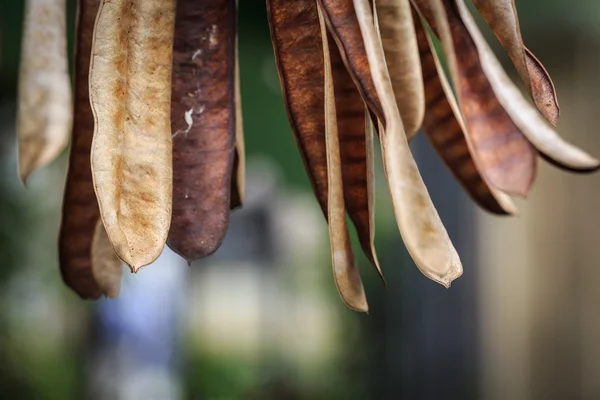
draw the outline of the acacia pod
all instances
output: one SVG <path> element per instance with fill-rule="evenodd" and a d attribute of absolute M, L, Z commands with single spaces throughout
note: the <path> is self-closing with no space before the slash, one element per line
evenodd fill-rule
<path fill-rule="evenodd" d="M 325 125 L 324 63 L 319 16 L 316 3 L 308 3 L 300 1 L 281 2 L 273 1 L 268 3 L 269 18 L 281 85 L 289 120 L 315 193 L 324 215 L 328 219 L 328 188 Z M 374 210 L 373 200 L 369 201 L 369 186 L 365 142 L 364 104 L 342 61 L 338 50 L 334 47 L 328 47 L 331 53 L 336 95 L 340 99 L 337 117 L 340 122 L 339 135 L 342 163 L 349 166 L 343 170 L 343 188 L 348 214 L 356 228 L 363 251 L 381 277 L 381 273 L 373 244 L 374 224 L 370 215 Z"/>
<path fill-rule="evenodd" d="M 524 97 L 508 76 L 493 53 L 477 26 L 466 6 L 462 0 L 456 0 L 448 5 L 457 13 L 455 19 L 462 21 L 455 25 L 466 35 L 470 35 L 480 55 L 482 67 L 499 101 L 515 123 L 521 130 L 527 138 L 540 152 L 550 162 L 562 168 L 575 172 L 589 172 L 597 170 L 600 166 L 600 161 L 562 139 L 546 119 Z"/>
<path fill-rule="evenodd" d="M 94 277 L 94 259 L 101 261 L 105 265 L 122 265 L 114 253 L 104 231 L 101 239 L 97 236 L 102 226 L 93 184 L 90 161 L 90 152 L 94 129 L 94 121 L 89 101 L 89 83 L 88 78 L 94 23 L 101 0 L 78 0 L 76 33 L 74 83 L 75 102 L 73 128 L 68 170 L 63 201 L 63 207 L 59 241 L 59 258 L 62 277 L 66 284 L 83 298 L 97 299 L 101 294 L 109 295 Z M 109 250 L 102 252 L 102 257 L 92 257 L 93 242 L 100 244 L 97 248 L 105 247 L 103 243 L 108 244 Z M 95 268 L 101 271 L 102 267 Z"/>
<path fill-rule="evenodd" d="M 328 201 L 327 213 L 334 279 L 342 299 L 348 307 L 357 311 L 368 312 L 368 306 L 364 289 L 351 247 L 350 239 L 346 223 L 345 192 L 344 175 L 342 171 L 342 159 L 340 149 L 341 138 L 338 134 L 336 99 L 328 39 L 327 29 L 323 20 L 321 9 L 318 10 L 324 58 L 324 97 L 325 130 L 327 153 Z M 344 164 L 344 169 L 348 168 L 348 164 Z M 362 163 L 364 157 L 360 157 Z"/>
<path fill-rule="evenodd" d="M 363 39 L 358 23 L 357 16 L 352 0 L 318 0 L 319 5 L 323 11 L 323 16 L 329 31 L 333 38 L 345 63 L 350 74 L 369 109 L 377 119 L 385 122 L 385 117 L 381 103 L 374 85 Z M 370 6 L 368 11 L 371 13 Z"/>
<path fill-rule="evenodd" d="M 425 109 L 425 96 L 414 23 L 409 0 L 378 0 L 374 5 L 377 26 L 378 26 L 396 100 L 408 139 L 412 139 L 420 128 L 423 121 Z"/>
<path fill-rule="evenodd" d="M 316 197 L 325 216 L 327 216 L 327 164 L 325 140 L 324 101 L 324 62 L 318 12 L 316 3 L 311 1 L 297 0 L 267 0 L 267 12 L 277 67 L 285 106 L 292 130 Z"/>
<path fill-rule="evenodd" d="M 236 137 L 234 161 L 231 190 L 231 210 L 242 207 L 245 195 L 245 145 L 243 131 L 243 125 L 241 101 L 241 90 L 239 64 L 238 35 L 236 35 L 235 51 L 236 51 L 235 60 L 235 104 L 236 112 L 235 116 L 236 126 Z"/>
<path fill-rule="evenodd" d="M 427 1 L 415 0 L 414 3 L 441 40 L 458 101 L 477 163 L 489 183 L 496 188 L 508 193 L 523 196 L 527 195 L 535 178 L 537 162 L 537 152 L 527 139 L 500 102 L 483 69 L 478 50 L 452 6 L 447 1 L 433 0 Z"/>
<path fill-rule="evenodd" d="M 26 0 L 25 5 L 25 16 L 19 75 L 16 128 L 18 140 L 18 159 L 20 179 L 24 184 L 30 173 L 54 160 L 67 145 L 73 117 L 71 85 L 69 75 L 67 54 L 66 17 L 66 0 Z"/>
<path fill-rule="evenodd" d="M 227 231 L 230 213 L 230 200 L 236 137 L 236 5 L 235 0 L 213 0 L 201 2 L 193 0 L 178 0 L 174 47 L 172 97 L 173 167 L 174 182 L 172 222 L 168 240 L 169 247 L 186 259 L 188 263 L 211 254 L 219 247 Z"/>
<path fill-rule="evenodd" d="M 395 98 L 388 71 L 382 46 L 378 39 L 373 17 L 368 0 L 354 0 L 354 5 L 375 86 L 385 114 L 385 126 L 380 131 L 384 167 L 397 223 L 407 249 L 418 267 L 425 276 L 447 287 L 462 274 L 462 266 L 458 255 L 449 237 L 430 198 L 411 153 L 398 109 L 395 104 Z"/>
<path fill-rule="evenodd" d="M 474 4 L 483 18 L 490 27 L 512 61 L 518 73 L 531 95 L 538 109 L 552 125 L 556 126 L 560 113 L 558 101 L 555 88 L 550 76 L 542 64 L 529 49 L 525 47 L 522 38 L 516 6 L 514 0 L 473 0 Z"/>
<path fill-rule="evenodd" d="M 170 118 L 172 51 L 175 11 L 175 0 L 103 0 L 97 17 L 94 34 L 90 72 L 90 100 L 95 120 L 95 129 L 91 153 L 92 174 L 102 219 L 109 238 L 118 257 L 130 266 L 133 272 L 157 259 L 164 247 L 171 219 L 172 195 L 172 154 Z"/>
<path fill-rule="evenodd" d="M 331 81 L 335 103 L 336 134 L 339 142 L 339 149 L 342 166 L 343 193 L 347 212 L 356 229 L 362 250 L 385 284 L 374 246 L 374 234 L 375 230 L 374 219 L 374 154 L 372 134 L 367 128 L 367 116 L 365 110 L 365 104 L 351 77 L 348 72 L 340 54 L 332 39 L 329 36 L 327 42 L 324 42 L 323 49 L 328 51 L 326 63 L 331 69 Z M 331 118 L 330 124 L 333 124 L 333 116 L 326 113 L 326 118 Z"/>
<path fill-rule="evenodd" d="M 432 146 L 458 181 L 476 203 L 489 212 L 502 215 L 512 215 L 517 213 L 517 209 L 510 197 L 494 189 L 487 183 L 472 154 L 473 153 L 459 109 L 433 45 L 417 14 L 415 24 L 425 86 L 426 110 L 423 127 L 425 133 Z"/>

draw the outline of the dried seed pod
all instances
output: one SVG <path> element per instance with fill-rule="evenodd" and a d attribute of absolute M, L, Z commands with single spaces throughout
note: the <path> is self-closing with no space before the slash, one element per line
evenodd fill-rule
<path fill-rule="evenodd" d="M 478 50 L 456 13 L 447 2 L 415 0 L 415 2 L 429 24 L 441 40 L 454 86 L 469 138 L 472 144 L 476 160 L 487 180 L 494 187 L 505 192 L 522 196 L 527 196 L 535 178 L 537 161 L 537 153 L 534 148 L 511 118 L 497 97 L 483 69 Z"/>
<path fill-rule="evenodd" d="M 426 189 L 410 151 L 400 115 L 395 103 L 395 99 L 381 44 L 378 38 L 368 0 L 354 0 L 354 4 L 376 90 L 382 104 L 385 115 L 385 125 L 380 134 L 385 171 L 396 219 L 405 244 L 417 266 L 425 276 L 447 287 L 462 274 L 462 265 Z"/>
<path fill-rule="evenodd" d="M 327 26 L 337 45 L 349 72 L 369 109 L 377 119 L 384 121 L 385 117 L 381 103 L 374 85 L 362 35 L 358 24 L 357 15 L 352 0 L 317 0 L 323 12 L 323 16 Z"/>
<path fill-rule="evenodd" d="M 538 109 L 552 125 L 556 126 L 560 113 L 555 87 L 549 75 L 543 65 L 523 43 L 516 7 L 514 0 L 474 0 L 473 2 L 480 14 L 491 28 L 511 59 L 521 79 L 532 96 Z"/>
<path fill-rule="evenodd" d="M 66 0 L 26 0 L 25 5 L 25 17 L 19 77 L 17 123 L 19 170 L 20 179 L 25 182 L 30 173 L 55 159 L 67 145 L 72 122 L 72 97 L 67 58 L 66 17 Z"/>
<path fill-rule="evenodd" d="M 116 298 L 120 293 L 123 271 L 123 267 L 121 262 L 116 256 L 113 249 L 101 220 L 99 219 L 95 227 L 93 239 L 91 246 L 91 261 L 93 277 L 101 291 L 104 295 L 110 298 Z"/>
<path fill-rule="evenodd" d="M 378 0 L 374 5 L 377 26 L 378 26 L 395 97 L 409 142 L 415 136 L 423 121 L 425 109 L 425 96 L 414 23 L 409 0 Z"/>
<path fill-rule="evenodd" d="M 329 34 L 328 41 L 324 43 L 324 47 L 329 53 L 324 53 L 328 59 L 325 64 L 331 68 L 330 77 L 335 103 L 335 110 L 328 110 L 333 115 L 326 114 L 326 124 L 329 117 L 329 124 L 336 123 L 336 127 L 330 127 L 335 130 L 339 143 L 339 149 L 341 161 L 344 199 L 347 212 L 356 229 L 362 250 L 383 280 L 374 245 L 374 234 L 375 230 L 374 219 L 374 154 L 372 132 L 367 124 L 368 115 L 365 111 L 365 104 L 343 62 L 341 55 Z M 331 89 L 326 86 L 326 90 Z"/>
<path fill-rule="evenodd" d="M 272 41 L 285 105 L 289 121 L 315 194 L 324 214 L 327 215 L 327 168 L 325 138 L 324 103 L 324 64 L 320 28 L 316 3 L 297 0 L 283 2 L 278 0 L 267 0 L 267 10 Z"/>
<path fill-rule="evenodd" d="M 266 2 L 271 33 L 285 105 L 293 132 L 318 201 L 329 223 L 334 278 L 341 297 L 348 307 L 362 311 L 367 309 L 366 300 L 347 235 L 343 194 L 339 180 L 334 182 L 334 187 L 330 188 L 328 184 L 329 165 L 335 162 L 339 163 L 339 147 L 336 161 L 328 159 L 326 143 L 327 129 L 325 122 L 325 61 L 323 53 L 319 15 L 316 3 L 300 1 L 282 2 L 275 0 Z M 328 201 L 329 196 L 334 196 L 332 205 Z M 336 175 L 334 179 L 342 179 Z"/>
<path fill-rule="evenodd" d="M 240 78 L 239 64 L 238 37 L 236 33 L 235 78 L 235 102 L 236 112 L 235 116 L 236 126 L 236 138 L 235 151 L 231 190 L 231 204 L 230 208 L 233 210 L 242 206 L 244 202 L 245 192 L 245 145 L 243 131 L 243 127 Z"/>
<path fill-rule="evenodd" d="M 324 58 L 325 130 L 327 153 L 328 203 L 327 211 L 333 270 L 336 285 L 341 297 L 348 307 L 357 311 L 368 312 L 368 307 L 365 292 L 354 257 L 346 223 L 345 194 L 342 167 L 342 158 L 340 152 L 340 138 L 338 134 L 337 117 L 335 93 L 327 30 L 323 19 L 321 10 L 318 9 Z M 344 169 L 348 169 L 348 165 L 344 164 Z"/>
<path fill-rule="evenodd" d="M 230 199 L 236 138 L 236 5 L 235 0 L 212 0 L 201 2 L 193 0 L 178 0 L 174 47 L 172 91 L 173 171 L 174 176 L 173 211 L 168 245 L 190 263 L 214 252 L 220 245 L 227 231 L 230 213 Z"/>
<path fill-rule="evenodd" d="M 600 162 L 585 152 L 563 140 L 546 120 L 524 97 L 512 82 L 503 69 L 483 37 L 466 6 L 462 0 L 456 0 L 452 3 L 448 3 L 447 8 L 452 8 L 457 14 L 455 20 L 460 19 L 461 23 L 455 23 L 456 27 L 461 30 L 463 35 L 470 35 L 480 55 L 481 65 L 499 101 L 515 123 L 527 138 L 540 152 L 548 160 L 559 167 L 576 172 L 587 172 L 597 170 L 600 166 Z"/>
<path fill-rule="evenodd" d="M 90 100 L 95 120 L 95 130 L 91 153 L 92 173 L 102 219 L 108 235 L 117 255 L 135 271 L 159 258 L 165 244 L 171 219 L 172 179 L 172 154 L 170 120 L 172 49 L 175 13 L 175 0 L 102 0 L 95 27 L 90 72 Z"/>
<path fill-rule="evenodd" d="M 456 178 L 477 204 L 489 212 L 504 215 L 517 214 L 517 209 L 510 197 L 492 188 L 486 181 L 475 160 L 469 139 L 465 134 L 464 123 L 452 91 L 448 83 L 432 42 L 422 25 L 419 18 L 415 16 L 416 27 L 421 63 L 425 85 L 426 109 L 423 128 L 429 141 Z"/>
<path fill-rule="evenodd" d="M 105 287 L 99 284 L 94 274 L 94 269 L 103 270 L 102 266 L 94 266 L 94 260 L 100 261 L 101 265 L 122 265 L 109 244 L 100 220 L 100 215 L 92 181 L 90 158 L 91 145 L 94 129 L 94 120 L 89 101 L 89 83 L 88 78 L 94 23 L 101 0 L 79 0 L 77 14 L 75 57 L 75 107 L 71 148 L 63 202 L 62 220 L 59 238 L 59 257 L 62 276 L 66 284 L 83 298 L 97 298 L 102 294 L 109 295 L 119 293 L 111 289 L 109 293 L 105 291 Z M 109 247 L 102 253 L 102 257 L 93 257 L 93 243 L 97 243 L 96 248 Z M 98 233 L 103 233 L 102 237 L 97 237 Z"/>
<path fill-rule="evenodd" d="M 324 63 L 319 16 L 316 3 L 307 4 L 301 1 L 281 3 L 273 1 L 268 4 L 269 18 L 281 85 L 288 114 L 298 145 L 317 198 L 326 218 L 328 214 L 328 187 L 325 124 Z M 333 79 L 335 83 L 335 91 L 341 91 L 338 114 L 342 163 L 351 167 L 344 169 L 344 183 L 343 187 L 349 215 L 357 230 L 363 251 L 381 276 L 381 272 L 378 263 L 373 244 L 374 227 L 373 218 L 373 200 L 369 200 L 369 186 L 365 148 L 365 137 L 364 104 L 342 61 L 339 53 L 334 47 L 330 47 L 333 66 Z"/>

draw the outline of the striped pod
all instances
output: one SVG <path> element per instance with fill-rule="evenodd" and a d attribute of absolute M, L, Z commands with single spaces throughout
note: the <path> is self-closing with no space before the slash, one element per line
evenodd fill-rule
<path fill-rule="evenodd" d="M 103 253 L 104 267 L 98 268 L 110 270 L 118 274 L 122 272 L 121 262 L 114 254 L 102 225 L 92 179 L 90 160 L 90 154 L 94 128 L 94 121 L 89 101 L 89 83 L 88 78 L 94 23 L 101 0 L 79 0 L 77 14 L 75 61 L 75 104 L 73 129 L 68 171 L 63 200 L 62 220 L 59 237 L 59 259 L 62 276 L 66 284 L 83 298 L 97 298 L 103 293 L 114 297 L 119 293 L 99 283 L 94 273 L 93 248 L 107 250 Z"/>
<path fill-rule="evenodd" d="M 375 88 L 368 60 L 366 54 L 364 41 L 358 23 L 354 6 L 351 0 L 318 0 L 323 10 L 324 18 L 331 33 L 337 45 L 349 72 L 369 109 L 379 120 L 385 123 L 383 110 Z"/>
<path fill-rule="evenodd" d="M 516 213 L 516 208 L 507 196 L 491 188 L 480 172 L 473 156 L 459 111 L 441 65 L 435 54 L 435 50 L 418 16 L 414 17 L 417 30 L 417 38 L 425 87 L 426 110 L 423 127 L 428 140 L 459 182 L 476 203 L 489 212 L 503 215 Z"/>
<path fill-rule="evenodd" d="M 415 0 L 419 10 L 442 42 L 453 82 L 457 92 L 458 101 L 477 162 L 490 184 L 502 191 L 523 196 L 527 195 L 535 178 L 536 168 L 537 152 L 513 121 L 498 100 L 481 66 L 480 57 L 473 41 L 465 30 L 462 22 L 449 2 Z"/>
<path fill-rule="evenodd" d="M 324 63 L 320 28 L 316 3 L 299 0 L 290 0 L 283 2 L 279 0 L 267 0 L 267 9 L 274 51 L 276 58 L 280 81 L 288 118 L 315 194 L 324 214 L 327 215 L 327 168 L 325 138 L 324 103 Z"/>
<path fill-rule="evenodd" d="M 330 41 L 329 52 L 334 90 L 337 122 L 338 138 L 340 145 L 340 151 L 344 197 L 347 212 L 356 229 L 362 250 L 379 275 L 383 279 L 374 247 L 374 206 L 373 196 L 374 174 L 372 170 L 373 156 L 373 148 L 367 147 L 367 125 L 365 107 L 363 100 L 346 68 L 340 53 L 331 38 Z"/>

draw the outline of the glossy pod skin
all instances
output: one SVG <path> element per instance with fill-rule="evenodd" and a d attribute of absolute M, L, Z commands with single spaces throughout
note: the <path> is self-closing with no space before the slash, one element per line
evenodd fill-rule
<path fill-rule="evenodd" d="M 214 252 L 220 245 L 227 231 L 230 213 L 230 200 L 236 136 L 235 72 L 236 52 L 236 0 L 178 0 L 177 5 L 173 61 L 171 114 L 173 149 L 173 205 L 172 218 L 167 245 L 190 263 Z"/>

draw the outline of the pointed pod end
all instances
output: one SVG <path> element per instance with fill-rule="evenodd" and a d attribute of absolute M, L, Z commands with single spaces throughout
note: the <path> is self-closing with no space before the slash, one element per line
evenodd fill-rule
<path fill-rule="evenodd" d="M 131 272 L 135 274 L 142 268 L 152 264 L 159 258 L 163 251 L 163 247 L 158 248 L 151 248 L 145 249 L 145 253 L 139 251 L 134 254 L 126 254 L 127 257 L 122 257 L 120 252 L 115 248 L 115 255 L 126 265 L 130 268 Z"/>
<path fill-rule="evenodd" d="M 32 171 L 33 170 L 25 170 L 21 168 L 19 168 L 19 179 L 25 189 L 28 189 L 27 182 L 27 180 Z"/>
<path fill-rule="evenodd" d="M 367 258 L 368 256 L 369 260 L 375 269 L 381 282 L 382 282 L 384 289 L 387 288 L 387 283 L 383 274 L 374 246 L 373 245 L 369 253 L 367 253 Z"/>
<path fill-rule="evenodd" d="M 44 160 L 44 156 L 41 154 L 24 151 L 19 146 L 18 155 L 18 173 L 20 180 L 25 188 L 27 188 L 27 181 L 29 177 L 33 172 L 47 164 L 47 161 Z"/>
<path fill-rule="evenodd" d="M 457 257 L 457 259 L 451 263 L 449 268 L 446 273 L 441 274 L 422 271 L 426 277 L 443 286 L 448 290 L 451 286 L 452 282 L 462 276 L 463 272 L 462 264 L 460 262 Z"/>
<path fill-rule="evenodd" d="M 146 265 L 135 265 L 127 264 L 127 265 L 130 269 L 133 274 L 136 274 L 141 268 L 145 266 Z"/>
<path fill-rule="evenodd" d="M 575 173 L 585 174 L 586 173 L 592 173 L 598 171 L 600 168 L 600 161 L 588 154 L 578 149 L 577 149 L 579 153 L 576 160 L 572 162 L 564 162 L 543 153 L 540 153 L 543 159 L 549 163 L 559 168 Z"/>
<path fill-rule="evenodd" d="M 204 236 L 200 239 L 188 235 L 184 240 L 175 240 L 171 236 L 167 241 L 167 245 L 170 249 L 181 257 L 187 262 L 188 266 L 191 266 L 193 262 L 209 256 L 216 252 L 220 248 L 226 231 L 218 235 Z"/>
<path fill-rule="evenodd" d="M 346 306 L 352 310 L 359 312 L 368 313 L 369 309 L 365 293 L 362 287 L 362 282 L 361 284 L 360 290 L 352 294 L 346 293 L 346 291 L 342 289 L 341 291 L 338 285 L 338 291 L 342 300 Z"/>
<path fill-rule="evenodd" d="M 113 299 L 117 298 L 120 294 L 120 290 L 115 290 L 117 291 L 111 291 L 105 292 L 104 291 L 103 296 L 108 299 Z"/>
<path fill-rule="evenodd" d="M 499 216 L 508 217 L 519 216 L 520 212 L 518 208 L 510 196 L 504 193 L 493 190 L 493 195 L 496 201 L 498 208 L 489 209 L 489 211 Z"/>
<path fill-rule="evenodd" d="M 357 303 L 355 304 L 351 304 L 345 301 L 346 306 L 352 310 L 355 311 L 364 313 L 368 315 L 369 311 L 368 304 L 366 303 L 366 299 L 364 302 Z"/>
<path fill-rule="evenodd" d="M 517 176 L 515 179 L 510 178 L 506 179 L 496 179 L 496 176 L 489 179 L 491 185 L 496 189 L 507 194 L 523 198 L 527 198 L 530 192 L 532 186 L 535 179 L 535 172 L 526 177 L 524 176 L 525 174 Z M 507 177 L 511 176 L 511 174 L 506 174 Z"/>

